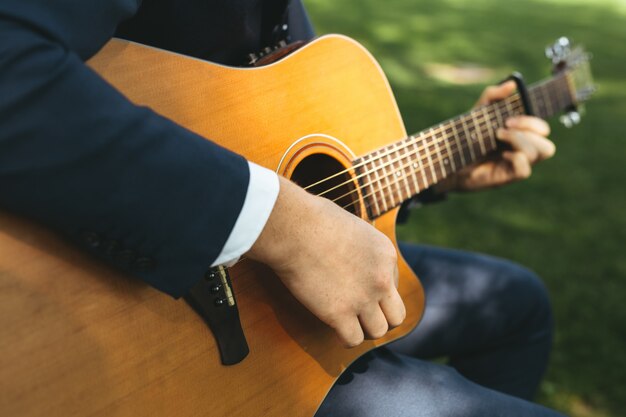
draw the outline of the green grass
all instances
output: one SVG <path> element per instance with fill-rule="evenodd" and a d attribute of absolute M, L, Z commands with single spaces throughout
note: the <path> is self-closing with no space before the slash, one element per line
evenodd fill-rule
<path fill-rule="evenodd" d="M 538 166 L 530 180 L 492 191 L 451 196 L 447 202 L 415 211 L 408 225 L 401 227 L 398 234 L 404 239 L 489 253 L 517 261 L 532 268 L 543 277 L 552 294 L 557 324 L 556 340 L 551 365 L 538 398 L 540 402 L 574 416 L 621 416 L 626 405 L 626 257 L 624 253 L 626 238 L 626 140 L 622 136 L 626 110 L 626 1 L 620 0 L 516 0 L 507 1 L 487 0 L 351 0 L 306 0 L 319 33 L 339 32 L 358 39 L 378 58 L 388 74 L 409 131 L 419 131 L 471 107 L 485 84 L 457 85 L 443 81 L 429 69 L 434 63 L 452 66 L 481 65 L 494 71 L 486 82 L 496 82 L 515 69 L 523 72 L 529 82 L 548 76 L 549 65 L 543 54 L 543 47 L 563 34 L 582 43 L 594 54 L 593 69 L 600 90 L 587 106 L 587 113 L 581 125 L 570 131 L 553 122 L 553 137 L 559 149 L 555 158 Z"/>

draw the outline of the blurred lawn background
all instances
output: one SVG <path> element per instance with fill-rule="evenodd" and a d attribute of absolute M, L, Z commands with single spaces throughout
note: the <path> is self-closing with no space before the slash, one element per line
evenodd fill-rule
<path fill-rule="evenodd" d="M 626 108 L 626 0 L 305 0 L 319 33 L 343 33 L 360 41 L 377 57 L 389 77 L 409 132 L 417 132 L 470 108 L 487 83 L 496 83 L 515 69 L 523 72 L 528 82 L 546 77 L 551 69 L 542 49 L 563 34 L 585 45 L 594 55 L 592 66 L 600 90 L 589 103 L 581 125 L 568 131 L 553 120 L 553 134 L 558 150 L 555 158 L 538 166 L 530 180 L 493 191 L 451 196 L 447 202 L 414 211 L 408 224 L 398 231 L 402 239 L 493 254 L 520 262 L 538 272 L 552 292 L 557 330 L 551 365 L 539 393 L 538 401 L 575 417 L 626 415 L 626 260 L 626 140 L 623 136 Z"/>

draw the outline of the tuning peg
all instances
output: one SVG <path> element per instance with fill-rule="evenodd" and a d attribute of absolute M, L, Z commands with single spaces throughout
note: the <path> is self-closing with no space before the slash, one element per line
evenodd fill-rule
<path fill-rule="evenodd" d="M 547 58 L 552 60 L 553 63 L 557 64 L 565 60 L 570 53 L 570 40 L 566 37 L 560 37 L 553 45 L 546 47 L 545 52 Z"/>
<path fill-rule="evenodd" d="M 562 47 L 564 49 L 569 49 L 570 45 L 570 40 L 566 37 L 560 37 L 557 41 L 556 43 Z"/>
<path fill-rule="evenodd" d="M 580 123 L 581 119 L 581 114 L 577 111 L 571 111 L 561 116 L 559 120 L 566 128 L 570 128 Z"/>

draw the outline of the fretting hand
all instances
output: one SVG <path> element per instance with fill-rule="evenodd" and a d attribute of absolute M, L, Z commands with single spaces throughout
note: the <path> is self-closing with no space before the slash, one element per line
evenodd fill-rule
<path fill-rule="evenodd" d="M 453 191 L 474 191 L 503 185 L 529 177 L 532 171 L 532 165 L 554 155 L 556 149 L 554 143 L 547 138 L 550 133 L 550 128 L 547 122 L 539 118 L 530 116 L 515 116 L 505 121 L 506 127 L 497 130 L 497 139 L 509 145 L 510 149 L 501 151 L 488 160 L 466 167 L 437 185 L 436 190 L 440 192 Z M 514 92 L 516 87 L 515 83 L 511 81 L 498 86 L 493 86 L 486 88 L 475 106 L 485 105 L 506 98 Z"/>

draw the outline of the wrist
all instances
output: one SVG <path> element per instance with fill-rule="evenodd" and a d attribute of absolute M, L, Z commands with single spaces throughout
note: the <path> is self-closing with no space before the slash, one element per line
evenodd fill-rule
<path fill-rule="evenodd" d="M 299 250 L 302 237 L 299 225 L 307 222 L 306 216 L 315 211 L 316 198 L 284 177 L 279 177 L 279 193 L 273 209 L 264 227 L 259 236 L 248 252 L 247 257 L 265 264 L 273 268 L 281 267 L 290 261 Z"/>

